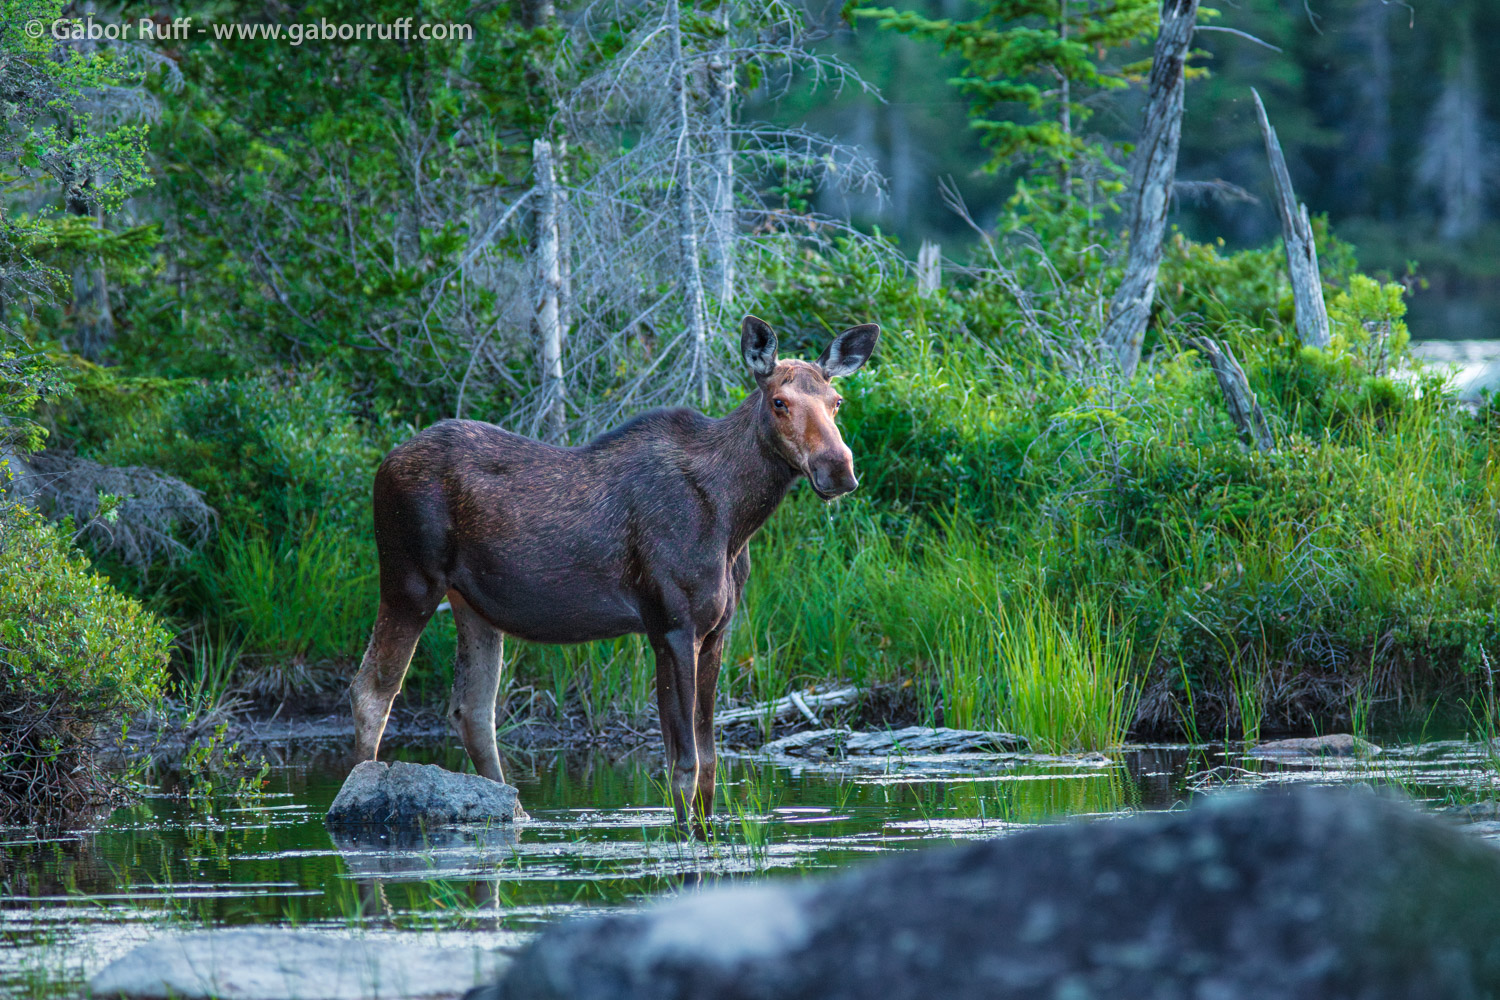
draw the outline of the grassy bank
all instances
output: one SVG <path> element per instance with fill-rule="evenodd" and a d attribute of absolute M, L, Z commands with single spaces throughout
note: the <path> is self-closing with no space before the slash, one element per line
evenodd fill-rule
<path fill-rule="evenodd" d="M 1068 275 L 1039 255 L 1001 266 L 998 257 L 934 295 L 850 252 L 802 261 L 796 271 L 766 276 L 764 313 L 779 317 L 789 355 L 853 316 L 878 318 L 886 328 L 876 363 L 845 383 L 842 425 L 863 479 L 857 495 L 827 506 L 800 487 L 752 544 L 753 574 L 725 659 L 722 695 L 741 703 L 777 698 L 793 687 L 850 682 L 898 690 L 916 718 L 965 727 L 1018 729 L 1055 748 L 1106 746 L 1124 734 L 1253 737 L 1262 732 L 1362 725 L 1484 695 L 1500 646 L 1494 608 L 1500 595 L 1500 412 L 1464 410 L 1433 381 L 1403 368 L 1402 292 L 1359 275 L 1347 248 L 1331 243 L 1325 264 L 1337 337 L 1328 352 L 1297 345 L 1274 251 L 1234 254 L 1177 240 L 1165 264 L 1163 321 L 1151 331 L 1149 362 L 1132 382 L 1122 383 L 1096 349 L 1098 306 L 1114 279 L 1106 249 L 1076 258 Z M 223 380 L 141 378 L 89 367 L 71 399 L 48 413 L 55 440 L 105 464 L 159 467 L 199 489 L 221 518 L 217 535 L 184 558 L 133 567 L 106 550 L 95 556 L 179 629 L 178 670 L 190 688 L 232 660 L 231 687 L 274 702 L 336 695 L 359 657 L 375 602 L 367 488 L 379 455 L 426 420 L 393 397 L 358 397 L 324 369 Z M 510 707 L 569 714 L 597 726 L 614 713 L 647 714 L 653 689 L 650 651 L 639 636 L 569 649 L 508 644 Z M 1236 352 L 1279 442 L 1268 454 L 1242 443 L 1193 338 L 1208 334 Z M 451 674 L 452 624 L 439 616 L 421 642 L 409 686 L 413 698 L 441 701 Z"/>

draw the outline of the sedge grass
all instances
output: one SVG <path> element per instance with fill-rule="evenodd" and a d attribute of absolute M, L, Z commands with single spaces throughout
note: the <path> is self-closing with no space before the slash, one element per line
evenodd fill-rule
<path fill-rule="evenodd" d="M 1056 752 L 1105 750 L 1120 745 L 1134 717 L 1136 690 L 1129 677 L 1133 643 L 1128 631 L 1090 604 L 1077 604 L 1069 614 L 1062 611 L 1050 600 L 1041 596 L 998 611 L 998 665 L 1007 688 L 1006 727 L 1029 738 L 1035 748 Z"/>

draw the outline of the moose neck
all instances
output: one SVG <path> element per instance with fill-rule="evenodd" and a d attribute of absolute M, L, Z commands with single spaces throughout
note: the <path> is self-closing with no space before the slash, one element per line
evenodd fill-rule
<path fill-rule="evenodd" d="M 714 428 L 715 444 L 713 469 L 710 475 L 712 496 L 722 505 L 720 509 L 729 521 L 730 551 L 737 552 L 774 512 L 800 474 L 789 465 L 776 446 L 762 403 L 762 392 L 757 388 L 730 414 L 716 422 Z"/>

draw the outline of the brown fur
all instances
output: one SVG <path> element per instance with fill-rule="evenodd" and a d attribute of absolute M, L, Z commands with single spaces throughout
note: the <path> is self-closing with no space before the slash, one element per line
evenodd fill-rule
<path fill-rule="evenodd" d="M 832 420 L 839 399 L 823 366 L 774 359 L 775 337 L 763 323 L 748 317 L 741 345 L 754 345 L 758 388 L 730 415 L 717 421 L 687 409 L 650 411 L 578 448 L 553 447 L 477 421 L 445 420 L 392 450 L 375 474 L 374 509 L 381 600 L 368 651 L 351 687 L 356 760 L 373 759 L 419 635 L 445 595 L 453 607 L 458 633 L 458 659 L 449 718 L 481 775 L 503 781 L 493 723 L 504 632 L 537 642 L 574 643 L 644 632 L 656 654 L 658 705 L 678 817 L 712 813 L 715 768 L 713 706 L 723 640 L 749 572 L 748 543 L 800 475 L 808 475 L 819 495 L 829 500 L 856 487 L 851 455 Z M 875 347 L 876 327 L 856 327 L 831 344 L 834 373 L 853 371 Z"/>

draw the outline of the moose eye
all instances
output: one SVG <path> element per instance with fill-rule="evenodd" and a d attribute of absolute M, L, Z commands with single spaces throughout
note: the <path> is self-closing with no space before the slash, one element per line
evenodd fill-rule
<path fill-rule="evenodd" d="M 841 406 L 844 399 L 838 398 L 833 401 L 833 407 L 836 412 Z"/>
<path fill-rule="evenodd" d="M 787 411 L 787 404 L 782 398 L 773 398 L 773 404 L 776 410 L 783 412 Z"/>

